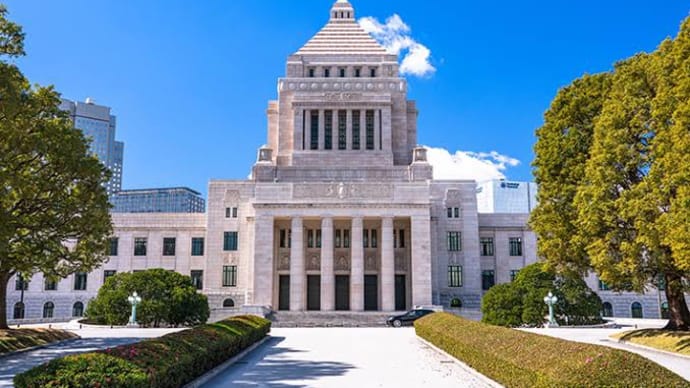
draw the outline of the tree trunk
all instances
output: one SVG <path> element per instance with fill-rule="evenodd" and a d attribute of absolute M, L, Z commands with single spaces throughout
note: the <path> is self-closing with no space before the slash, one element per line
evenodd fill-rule
<path fill-rule="evenodd" d="M 10 277 L 8 273 L 0 273 L 0 330 L 8 329 L 7 320 L 7 309 L 6 305 L 7 301 L 7 285 Z"/>
<path fill-rule="evenodd" d="M 669 319 L 668 323 L 664 328 L 665 330 L 684 331 L 690 330 L 690 311 L 687 306 L 684 294 L 683 286 L 681 277 L 676 274 L 665 274 L 665 292 L 668 303 L 669 313 Z"/>

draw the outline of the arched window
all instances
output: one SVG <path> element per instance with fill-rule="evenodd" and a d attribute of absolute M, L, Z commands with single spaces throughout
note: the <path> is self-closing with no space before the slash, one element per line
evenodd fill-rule
<path fill-rule="evenodd" d="M 82 317 L 84 314 L 84 306 L 82 302 L 76 302 L 75 304 L 74 302 L 72 316 L 75 317 Z"/>
<path fill-rule="evenodd" d="M 643 316 L 642 305 L 638 302 L 633 302 L 631 306 L 631 312 L 632 318 L 643 318 Z"/>
<path fill-rule="evenodd" d="M 223 301 L 223 308 L 231 308 L 235 307 L 235 303 L 234 303 L 233 299 L 229 298 Z"/>
<path fill-rule="evenodd" d="M 43 307 L 43 318 L 53 318 L 54 312 L 54 303 L 52 302 L 46 302 Z"/>
<path fill-rule="evenodd" d="M 661 305 L 661 318 L 664 319 L 669 319 L 670 316 L 669 311 L 669 307 L 668 302 L 663 302 Z"/>
<path fill-rule="evenodd" d="M 613 311 L 612 304 L 608 302 L 604 302 L 602 305 L 602 316 L 605 317 L 613 317 Z"/>
<path fill-rule="evenodd" d="M 450 302 L 450 307 L 457 308 L 458 308 L 462 307 L 462 303 L 460 299 L 458 298 L 452 298 Z"/>
<path fill-rule="evenodd" d="M 17 302 L 14 306 L 13 319 L 24 319 L 25 315 L 25 306 L 23 302 Z"/>

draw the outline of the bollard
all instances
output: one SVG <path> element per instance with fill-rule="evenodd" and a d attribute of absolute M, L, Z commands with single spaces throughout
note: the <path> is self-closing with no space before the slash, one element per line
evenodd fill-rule
<path fill-rule="evenodd" d="M 82 324 L 79 324 L 79 329 L 82 329 Z"/>

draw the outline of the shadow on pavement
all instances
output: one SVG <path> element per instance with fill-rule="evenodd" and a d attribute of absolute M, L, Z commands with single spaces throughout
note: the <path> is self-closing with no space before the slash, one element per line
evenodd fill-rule
<path fill-rule="evenodd" d="M 279 346 L 284 341 L 285 337 L 273 337 L 260 347 L 222 372 L 202 387 L 207 388 L 232 386 L 240 388 L 255 387 L 288 388 L 307 387 L 303 382 L 316 380 L 323 377 L 342 376 L 348 371 L 355 368 L 354 365 L 338 362 L 301 360 L 289 359 L 282 356 L 291 353 L 300 353 L 305 351 Z"/>

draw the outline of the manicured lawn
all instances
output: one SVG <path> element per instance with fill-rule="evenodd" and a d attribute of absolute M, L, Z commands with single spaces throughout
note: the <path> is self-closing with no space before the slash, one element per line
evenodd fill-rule
<path fill-rule="evenodd" d="M 78 337 L 76 334 L 67 331 L 50 329 L 10 329 L 8 330 L 0 330 L 0 355 L 3 354 L 27 348 Z"/>
<path fill-rule="evenodd" d="M 689 383 L 681 377 L 659 365 L 636 354 L 603 346 L 574 342 L 463 319 L 447 313 L 433 313 L 415 322 L 416 334 L 432 343 L 486 376 L 508 387 L 687 387 Z"/>
<path fill-rule="evenodd" d="M 611 336 L 613 338 L 662 350 L 678 353 L 690 356 L 690 332 L 680 332 L 657 329 L 643 329 L 639 330 L 629 331 L 615 334 Z"/>

